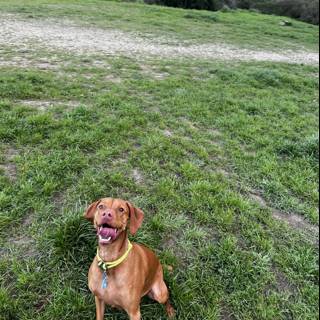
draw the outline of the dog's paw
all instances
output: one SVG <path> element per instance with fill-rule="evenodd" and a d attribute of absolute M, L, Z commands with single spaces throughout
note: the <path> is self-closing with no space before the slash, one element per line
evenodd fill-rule
<path fill-rule="evenodd" d="M 167 315 L 169 319 L 171 319 L 175 318 L 176 313 L 174 309 L 170 303 L 167 303 L 166 308 Z"/>

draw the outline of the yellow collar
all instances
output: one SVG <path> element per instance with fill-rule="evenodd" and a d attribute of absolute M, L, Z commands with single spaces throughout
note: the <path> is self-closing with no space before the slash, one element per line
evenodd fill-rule
<path fill-rule="evenodd" d="M 98 265 L 101 269 L 105 271 L 108 269 L 114 268 L 115 267 L 119 265 L 126 259 L 132 248 L 133 247 L 130 241 L 128 239 L 128 247 L 126 252 L 118 259 L 114 261 L 108 262 L 104 261 L 99 255 L 99 248 L 97 248 L 97 254 L 96 256 L 98 261 Z"/>

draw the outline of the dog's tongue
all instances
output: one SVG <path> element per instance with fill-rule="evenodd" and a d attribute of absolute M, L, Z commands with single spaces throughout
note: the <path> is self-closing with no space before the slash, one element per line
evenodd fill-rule
<path fill-rule="evenodd" d="M 112 228 L 102 228 L 99 232 L 100 235 L 104 238 L 109 238 L 107 237 L 115 238 L 116 236 L 116 229 Z"/>

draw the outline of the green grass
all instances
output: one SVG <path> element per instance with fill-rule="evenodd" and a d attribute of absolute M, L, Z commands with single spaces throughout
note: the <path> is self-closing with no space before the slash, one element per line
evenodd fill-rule
<path fill-rule="evenodd" d="M 28 19 L 39 18 L 61 18 L 71 19 L 81 24 L 92 25 L 105 28 L 115 28 L 131 32 L 137 32 L 146 37 L 160 36 L 164 42 L 180 41 L 182 40 L 194 43 L 221 42 L 248 48 L 276 50 L 280 49 L 309 50 L 318 51 L 319 41 L 319 27 L 291 19 L 269 15 L 265 15 L 240 10 L 228 12 L 216 12 L 188 10 L 132 3 L 95 0 L 75 0 L 71 2 L 67 0 L 29 0 L 25 1 L 17 0 L 0 0 L 0 12 L 19 14 Z M 292 26 L 282 27 L 278 24 L 284 19 L 292 21 Z"/>
<path fill-rule="evenodd" d="M 0 320 L 93 319 L 95 312 L 94 300 L 87 287 L 87 271 L 95 253 L 95 234 L 90 225 L 81 217 L 86 205 L 99 197 L 112 196 L 128 199 L 145 211 L 146 219 L 134 240 L 144 243 L 157 252 L 163 264 L 174 266 L 174 271 L 165 275 L 179 319 L 318 319 L 318 283 L 319 279 L 318 250 L 314 243 L 316 237 L 277 221 L 272 216 L 272 208 L 305 217 L 311 224 L 318 224 L 318 88 L 317 67 L 269 63 L 238 63 L 155 60 L 137 61 L 133 59 L 96 56 L 74 56 L 57 52 L 56 57 L 61 62 L 56 69 L 42 70 L 30 67 L 0 67 Z M 145 298 L 142 303 L 143 319 L 166 319 L 163 307 Z M 165 10 L 168 15 L 189 12 L 131 4 L 102 2 L 100 6 L 113 6 L 123 10 L 129 6 L 142 10 Z M 128 319 L 123 312 L 107 308 L 106 319 Z M 261 193 L 270 208 L 264 208 L 250 198 L 250 193 Z M 29 60 L 35 62 L 50 55 L 45 50 L 30 54 Z M 8 46 L 3 49 L 8 60 L 17 53 Z M 16 168 L 16 177 L 8 177 L 8 165 Z M 12 1 L 6 10 L 19 11 L 19 5 Z M 87 18 L 93 20 L 97 14 L 88 10 Z M 8 157 L 10 149 L 14 156 Z"/>

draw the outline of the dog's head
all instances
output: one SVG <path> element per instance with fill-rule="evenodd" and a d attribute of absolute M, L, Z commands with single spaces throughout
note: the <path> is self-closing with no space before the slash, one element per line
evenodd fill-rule
<path fill-rule="evenodd" d="M 96 229 L 99 240 L 99 244 L 110 244 L 116 240 L 122 232 L 125 232 L 129 223 L 129 227 L 130 233 L 134 235 L 140 227 L 144 218 L 144 214 L 141 209 L 136 208 L 129 202 L 120 199 L 104 198 L 93 203 L 89 206 L 84 214 L 84 217 L 93 223 Z"/>

